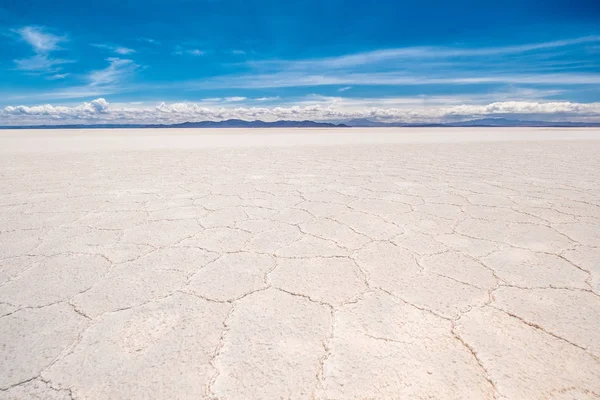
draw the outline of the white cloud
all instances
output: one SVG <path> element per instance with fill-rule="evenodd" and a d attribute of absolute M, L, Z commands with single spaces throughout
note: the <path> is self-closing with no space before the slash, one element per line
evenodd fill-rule
<path fill-rule="evenodd" d="M 348 87 L 364 85 L 391 86 L 442 85 L 524 84 L 537 85 L 581 85 L 600 84 L 600 74 L 589 67 L 596 65 L 588 50 L 589 46 L 600 43 L 600 36 L 588 36 L 573 39 L 499 47 L 451 47 L 445 46 L 411 47 L 384 49 L 330 57 L 289 60 L 253 60 L 233 65 L 246 67 L 250 71 L 227 76 L 218 76 L 200 81 L 184 83 L 200 89 L 240 88 L 275 88 L 338 85 L 344 87 L 339 91 L 344 91 Z M 569 53 L 569 60 L 564 60 L 564 52 Z"/>
<path fill-rule="evenodd" d="M 479 57 L 502 56 L 524 53 L 540 50 L 547 50 L 592 43 L 600 43 L 600 36 L 588 36 L 579 38 L 538 43 L 531 43 L 513 46 L 495 47 L 455 47 L 433 46 L 410 47 L 383 49 L 352 54 L 317 59 L 295 60 L 272 60 L 260 61 L 251 63 L 256 67 L 276 67 L 295 70 L 303 69 L 328 68 L 341 68 L 354 67 L 385 62 L 397 61 L 452 58 L 461 57 Z"/>
<path fill-rule="evenodd" d="M 77 77 L 86 82 L 85 84 L 67 87 L 34 93 L 20 94 L 8 93 L 0 97 L 5 100 L 4 105 L 10 101 L 19 101 L 24 98 L 31 102 L 37 99 L 44 101 L 62 99 L 81 99 L 117 93 L 123 93 L 132 88 L 137 87 L 129 82 L 136 72 L 144 68 L 143 66 L 139 65 L 132 60 L 115 57 L 110 57 L 105 60 L 109 63 L 105 68 L 94 70 Z M 63 79 L 70 74 L 55 74 L 46 78 L 52 80 Z"/>
<path fill-rule="evenodd" d="M 59 49 L 58 44 L 67 40 L 66 36 L 58 36 L 48 32 L 44 28 L 35 26 L 27 26 L 16 30 L 13 30 L 20 35 L 21 39 L 30 44 L 36 53 L 43 54 Z"/>
<path fill-rule="evenodd" d="M 117 54 L 124 55 L 130 54 L 135 52 L 136 51 L 130 48 L 122 47 L 118 47 L 114 50 Z"/>
<path fill-rule="evenodd" d="M 30 72 L 52 73 L 61 69 L 56 67 L 63 64 L 75 62 L 72 60 L 50 58 L 48 55 L 43 54 L 39 54 L 28 58 L 22 59 L 18 59 L 14 60 L 15 63 L 18 70 Z"/>
<path fill-rule="evenodd" d="M 174 55 L 186 55 L 197 56 L 201 56 L 206 54 L 206 52 L 199 49 L 194 48 L 190 49 L 186 49 L 180 46 L 176 46 L 174 51 L 173 52 Z"/>
<path fill-rule="evenodd" d="M 63 79 L 70 75 L 69 73 L 63 73 L 61 74 L 57 74 L 49 76 L 45 79 L 52 80 L 58 80 Z"/>
<path fill-rule="evenodd" d="M 159 45 L 161 42 L 157 40 L 150 38 L 140 38 L 136 40 L 148 43 L 155 45 Z"/>
<path fill-rule="evenodd" d="M 111 57 L 105 60 L 109 62 L 109 66 L 100 70 L 93 71 L 88 75 L 89 85 L 92 86 L 102 86 L 114 84 L 133 74 L 140 66 L 136 64 L 131 60 Z"/>
<path fill-rule="evenodd" d="M 136 52 L 135 51 L 135 50 L 128 48 L 123 47 L 119 47 L 114 51 L 119 54 L 124 55 L 128 54 Z"/>
<path fill-rule="evenodd" d="M 105 44 L 92 44 L 92 46 L 103 49 L 122 55 L 126 55 L 131 54 L 137 52 L 133 49 L 121 46 L 116 46 Z"/>
<path fill-rule="evenodd" d="M 60 65 L 74 62 L 74 61 L 51 57 L 50 53 L 54 51 L 60 50 L 59 43 L 67 41 L 66 36 L 59 36 L 51 33 L 41 27 L 31 26 L 28 26 L 12 31 L 17 33 L 21 39 L 30 45 L 35 53 L 32 57 L 21 59 L 15 59 L 14 62 L 18 70 L 29 72 L 50 73 L 54 73 L 60 70 Z"/>
<path fill-rule="evenodd" d="M 74 106 L 51 105 L 27 106 L 8 106 L 0 110 L 0 116 L 4 124 L 85 123 L 175 123 L 188 121 L 217 120 L 236 118 L 248 120 L 259 119 L 268 121 L 284 119 L 297 120 L 330 120 L 337 121 L 355 118 L 368 118 L 385 121 L 424 122 L 439 122 L 491 117 L 500 117 L 556 121 L 567 120 L 590 121 L 600 122 L 600 103 L 513 101 L 496 102 L 488 104 L 467 104 L 445 105 L 443 99 L 432 102 L 431 106 L 423 105 L 422 98 L 388 99 L 387 103 L 382 101 L 358 99 L 330 98 L 316 96 L 313 100 L 308 99 L 303 103 L 267 107 L 257 106 L 252 99 L 248 99 L 242 104 L 228 105 L 226 101 L 218 105 L 199 103 L 161 103 L 153 107 L 136 104 L 110 104 L 101 98 Z M 380 104 L 380 106 L 369 106 L 369 104 Z"/>
<path fill-rule="evenodd" d="M 279 72 L 267 74 L 249 74 L 225 76 L 220 76 L 200 81 L 174 82 L 173 85 L 181 85 L 187 88 L 208 89 L 222 89 L 226 88 L 249 89 L 343 85 L 402 86 L 441 85 L 521 84 L 542 85 L 600 85 L 600 73 L 560 73 L 528 74 L 521 73 L 505 74 L 493 74 L 482 71 L 467 72 L 455 71 L 435 74 L 435 71 L 428 71 L 429 75 L 416 71 L 386 72 L 340 72 L 324 71 L 320 74 L 296 72 Z"/>
<path fill-rule="evenodd" d="M 100 98 L 90 102 L 86 102 L 74 107 L 60 106 L 55 106 L 50 104 L 34 106 L 8 106 L 0 111 L 0 115 L 11 116 L 32 116 L 43 117 L 52 120 L 75 120 L 89 118 L 94 116 L 108 113 L 108 102 L 104 99 Z"/>

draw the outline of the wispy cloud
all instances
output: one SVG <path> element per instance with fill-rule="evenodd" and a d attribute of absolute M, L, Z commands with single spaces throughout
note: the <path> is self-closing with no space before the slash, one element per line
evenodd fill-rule
<path fill-rule="evenodd" d="M 559 85 L 591 85 L 600 84 L 600 73 L 590 68 L 597 64 L 582 47 L 600 43 L 600 36 L 587 36 L 573 39 L 499 47 L 412 47 L 378 50 L 334 57 L 293 60 L 253 60 L 241 64 L 248 72 L 226 76 L 218 76 L 198 82 L 189 82 L 188 86 L 203 88 L 236 88 L 253 89 L 340 85 L 340 93 L 354 86 L 368 85 L 379 86 L 452 85 L 498 85 L 502 84 Z M 569 53 L 568 59 L 560 58 Z"/>
<path fill-rule="evenodd" d="M 136 50 L 129 48 L 121 46 L 117 46 L 106 44 L 92 44 L 92 46 L 110 51 L 120 55 L 126 55 L 131 54 L 136 52 Z"/>
<path fill-rule="evenodd" d="M 161 42 L 155 39 L 151 38 L 144 38 L 146 37 L 137 39 L 139 41 L 149 43 L 155 45 L 160 45 Z"/>
<path fill-rule="evenodd" d="M 587 36 L 573 39 L 498 47 L 444 47 L 440 46 L 385 49 L 332 57 L 291 60 L 252 60 L 234 65 L 244 67 L 248 72 L 226 76 L 219 76 L 190 84 L 205 88 L 244 88 L 249 89 L 341 85 L 340 93 L 353 86 L 368 85 L 391 86 L 412 85 L 483 85 L 488 84 L 579 85 L 600 84 L 600 75 L 592 69 L 598 63 L 591 59 L 586 49 L 600 42 L 600 36 Z M 568 59 L 560 58 L 569 53 Z"/>
<path fill-rule="evenodd" d="M 50 53 L 61 49 L 60 44 L 68 40 L 66 36 L 59 36 L 49 32 L 46 28 L 35 26 L 27 26 L 12 31 L 19 35 L 19 38 L 23 41 L 30 45 L 35 54 L 28 58 L 14 60 L 17 69 L 21 71 L 43 73 L 54 73 L 60 70 L 60 65 L 75 62 L 71 60 L 50 57 Z"/>
<path fill-rule="evenodd" d="M 109 63 L 105 68 L 94 70 L 84 75 L 83 78 L 86 84 L 77 86 L 73 86 L 54 91 L 43 93 L 39 95 L 40 97 L 58 99 L 69 99 L 84 98 L 94 96 L 98 96 L 122 92 L 125 90 L 124 85 L 131 80 L 135 73 L 144 67 L 129 59 L 125 59 L 114 57 L 110 57 L 105 60 Z"/>
<path fill-rule="evenodd" d="M 174 52 L 173 50 L 173 55 L 179 55 L 177 56 L 183 55 L 198 56 L 202 56 L 206 54 L 206 52 L 196 48 L 189 48 L 191 49 L 184 48 L 180 46 L 176 46 Z"/>
<path fill-rule="evenodd" d="M 99 70 L 95 70 L 88 74 L 89 85 L 93 87 L 96 86 L 105 86 L 114 84 L 119 82 L 126 78 L 131 76 L 134 72 L 140 68 L 133 60 L 112 57 L 105 59 L 110 63 L 106 68 Z"/>
<path fill-rule="evenodd" d="M 70 75 L 69 73 L 63 73 L 61 74 L 55 74 L 47 77 L 46 79 L 51 80 L 58 80 L 63 79 Z"/>
<path fill-rule="evenodd" d="M 14 60 L 17 69 L 23 71 L 29 72 L 52 73 L 60 70 L 59 65 L 75 62 L 73 60 L 59 59 L 51 58 L 44 54 L 38 54 L 28 58 L 22 59 L 18 59 Z"/>
<path fill-rule="evenodd" d="M 136 51 L 132 49 L 123 47 L 119 47 L 115 49 L 116 54 L 125 55 L 133 53 L 137 52 Z"/>
<path fill-rule="evenodd" d="M 182 83 L 182 87 L 202 89 L 221 89 L 225 88 L 254 89 L 340 85 L 404 86 L 433 85 L 462 85 L 507 84 L 596 85 L 600 85 L 600 73 L 567 73 L 545 74 L 510 74 L 486 75 L 484 71 L 462 73 L 449 73 L 444 76 L 436 74 L 427 75 L 411 72 L 326 73 L 317 75 L 305 73 L 283 72 L 268 74 L 248 74 L 217 77 L 200 81 Z M 179 83 L 173 83 L 175 87 Z"/>
<path fill-rule="evenodd" d="M 258 61 L 251 63 L 256 67 L 276 67 L 293 69 L 324 68 L 341 68 L 354 67 L 379 63 L 404 60 L 417 60 L 448 59 L 462 57 L 484 57 L 527 53 L 542 50 L 547 50 L 592 43 L 600 43 L 600 36 L 588 36 L 572 39 L 498 47 L 454 47 L 434 46 L 410 47 L 383 49 L 352 54 L 318 59 L 294 60 L 270 60 Z"/>
<path fill-rule="evenodd" d="M 13 31 L 20 35 L 21 39 L 27 42 L 34 50 L 37 54 L 44 54 L 59 49 L 59 43 L 63 42 L 67 40 L 66 36 L 59 36 L 48 32 L 45 28 L 36 26 L 27 26 Z"/>

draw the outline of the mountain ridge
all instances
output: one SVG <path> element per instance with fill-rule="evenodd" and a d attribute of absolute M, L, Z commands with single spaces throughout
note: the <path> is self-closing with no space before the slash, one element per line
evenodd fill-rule
<path fill-rule="evenodd" d="M 562 121 L 538 121 L 498 118 L 486 118 L 445 123 L 422 123 L 386 122 L 373 121 L 365 118 L 360 119 L 355 119 L 344 122 L 348 125 L 354 127 L 600 127 L 600 123 L 588 122 Z"/>
<path fill-rule="evenodd" d="M 180 128 L 284 128 L 289 127 L 312 128 L 322 128 L 347 127 L 347 125 L 324 122 L 316 122 L 307 120 L 301 121 L 280 120 L 271 122 L 267 122 L 259 120 L 248 121 L 237 119 L 229 119 L 222 121 L 208 121 L 186 122 L 174 124 L 75 124 L 53 125 L 31 125 L 9 126 L 0 126 L 0 129 L 101 129 L 130 128 L 171 128 L 175 129 Z"/>
<path fill-rule="evenodd" d="M 301 121 L 281 120 L 269 122 L 259 120 L 247 121 L 239 119 L 231 119 L 220 121 L 206 121 L 186 122 L 174 124 L 74 124 L 52 125 L 34 125 L 0 126 L 0 129 L 106 129 L 129 128 L 139 129 L 166 128 L 170 129 L 193 128 L 337 128 L 360 127 L 600 127 L 600 123 L 568 121 L 557 122 L 541 121 L 515 120 L 503 118 L 486 118 L 447 123 L 421 123 L 387 122 L 373 121 L 365 118 L 347 120 L 342 123 L 318 122 L 307 120 Z"/>

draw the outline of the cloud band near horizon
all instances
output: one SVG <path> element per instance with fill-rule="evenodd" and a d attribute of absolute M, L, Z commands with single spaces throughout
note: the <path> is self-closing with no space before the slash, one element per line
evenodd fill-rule
<path fill-rule="evenodd" d="M 70 106 L 48 104 L 32 106 L 18 105 L 0 108 L 0 119 L 6 126 L 31 125 L 44 125 L 121 123 L 165 124 L 211 120 L 216 121 L 231 119 L 254 120 L 258 119 L 266 121 L 289 120 L 341 121 L 359 118 L 367 118 L 378 121 L 419 123 L 450 122 L 473 119 L 495 117 L 528 120 L 600 122 L 600 102 L 592 103 L 515 101 L 506 101 L 475 105 L 459 104 L 450 106 L 434 105 L 427 107 L 418 105 L 418 99 L 414 102 L 406 100 L 393 107 L 370 107 L 355 101 L 347 102 L 339 98 L 324 98 L 306 105 L 276 106 L 268 107 L 253 105 L 244 98 L 214 99 L 198 103 L 161 103 L 153 105 L 121 104 L 112 104 L 102 98 Z"/>

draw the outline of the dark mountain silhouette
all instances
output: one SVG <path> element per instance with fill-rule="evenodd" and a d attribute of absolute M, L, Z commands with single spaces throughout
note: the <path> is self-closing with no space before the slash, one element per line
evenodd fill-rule
<path fill-rule="evenodd" d="M 355 119 L 345 122 L 346 125 L 353 127 L 442 127 L 446 125 L 439 123 L 415 123 L 393 122 L 384 122 L 374 121 L 364 118 L 362 119 Z"/>
<path fill-rule="evenodd" d="M 360 119 L 355 119 L 347 121 L 346 124 L 353 127 L 385 127 L 392 126 L 392 124 L 390 123 L 386 123 L 374 121 L 364 118 Z"/>
<path fill-rule="evenodd" d="M 295 121 L 283 120 L 271 122 L 267 122 L 259 120 L 250 121 L 246 121 L 238 119 L 229 119 L 231 120 L 219 121 L 184 122 L 186 123 L 170 125 L 164 127 L 179 128 L 269 128 L 273 127 L 280 128 L 285 128 L 300 127 L 305 128 L 322 127 L 326 128 L 337 127 L 344 127 L 347 125 L 322 122 L 316 122 L 307 120 L 303 121 Z"/>
<path fill-rule="evenodd" d="M 596 127 L 600 126 L 600 123 L 582 122 L 576 122 L 566 121 L 562 122 L 550 121 L 538 121 L 518 120 L 514 120 L 503 118 L 485 118 L 483 119 L 479 119 L 446 124 L 448 126 L 468 127 L 469 126 L 494 127 Z"/>
<path fill-rule="evenodd" d="M 542 121 L 514 120 L 503 118 L 485 118 L 483 119 L 470 120 L 447 123 L 414 123 L 392 122 L 389 123 L 369 120 L 370 119 L 356 119 L 347 121 L 345 124 L 353 127 L 600 127 L 600 123 L 584 122 L 574 122 L 566 121 L 562 122 Z"/>
<path fill-rule="evenodd" d="M 247 121 L 235 119 L 221 121 L 211 121 L 189 122 L 174 124 L 88 124 L 60 125 L 39 125 L 17 126 L 0 126 L 0 129 L 84 129 L 129 128 L 323 128 L 346 127 L 348 125 L 322 122 L 306 121 L 293 121 L 283 120 L 271 122 L 267 122 L 259 120 L 251 121 Z"/>
<path fill-rule="evenodd" d="M 34 125 L 12 126 L 0 126 L 0 129 L 100 129 L 123 128 L 248 128 L 327 128 L 360 127 L 600 127 L 600 123 L 586 122 L 573 122 L 569 121 L 559 122 L 516 120 L 501 118 L 488 118 L 446 123 L 422 123 L 384 122 L 374 121 L 364 118 L 362 119 L 354 119 L 338 124 L 324 122 L 283 120 L 271 122 L 267 122 L 259 120 L 249 121 L 237 119 L 232 119 L 221 121 L 210 121 L 188 122 L 173 124 L 87 124 L 59 125 Z"/>

